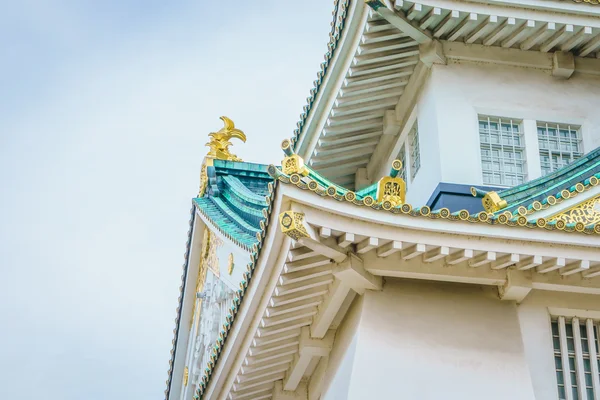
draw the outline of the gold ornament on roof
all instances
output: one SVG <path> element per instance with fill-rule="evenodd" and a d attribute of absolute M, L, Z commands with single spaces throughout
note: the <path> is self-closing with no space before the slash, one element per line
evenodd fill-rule
<path fill-rule="evenodd" d="M 568 224 L 579 224 L 584 227 L 586 226 L 600 223 L 600 196 L 598 196 L 578 204 L 548 219 L 550 221 L 561 220 Z"/>
<path fill-rule="evenodd" d="M 471 187 L 471 194 L 476 197 L 482 198 L 482 203 L 484 210 L 488 213 L 493 213 L 503 209 L 507 207 L 508 205 L 507 201 L 502 199 L 497 192 L 493 191 L 486 192 L 482 190 L 475 187 Z"/>
<path fill-rule="evenodd" d="M 282 160 L 282 172 L 287 175 L 298 174 L 304 176 L 308 176 L 309 172 L 304 163 L 304 160 L 292 150 L 291 143 L 290 139 L 285 139 L 281 145 L 282 149 L 287 156 Z"/>
<path fill-rule="evenodd" d="M 498 211 L 507 207 L 507 203 L 506 200 L 501 199 L 499 195 L 494 191 L 490 191 L 483 197 L 482 202 L 484 209 L 489 213 L 493 213 Z"/>
<path fill-rule="evenodd" d="M 226 116 L 221 116 L 220 118 L 224 123 L 224 127 L 218 131 L 209 134 L 210 142 L 205 145 L 211 149 L 206 157 L 216 159 L 232 161 L 242 161 L 239 157 L 229 152 L 229 148 L 232 144 L 229 139 L 236 138 L 245 143 L 246 141 L 246 135 L 239 129 L 235 128 L 234 122 Z"/>
<path fill-rule="evenodd" d="M 246 136 L 244 132 L 236 128 L 234 122 L 226 116 L 221 116 L 220 118 L 224 123 L 224 127 L 216 132 L 209 133 L 210 141 L 206 144 L 210 149 L 203 162 L 200 175 L 200 185 L 198 197 L 203 197 L 205 193 L 208 183 L 207 167 L 212 166 L 214 159 L 217 159 L 231 161 L 242 161 L 240 158 L 230 152 L 228 147 L 232 145 L 229 139 L 236 138 L 245 143 L 246 141 Z"/>
<path fill-rule="evenodd" d="M 297 241 L 303 238 L 309 237 L 309 233 L 308 233 L 304 224 L 304 214 L 299 212 L 289 211 L 285 211 L 279 215 L 279 219 L 280 227 L 281 231 L 288 236 Z"/>
<path fill-rule="evenodd" d="M 406 183 L 398 174 L 402 167 L 403 166 L 401 161 L 396 159 L 392 163 L 392 167 L 389 176 L 381 178 L 378 184 L 377 191 L 377 202 L 382 204 L 384 208 L 388 209 L 399 206 L 405 203 Z"/>

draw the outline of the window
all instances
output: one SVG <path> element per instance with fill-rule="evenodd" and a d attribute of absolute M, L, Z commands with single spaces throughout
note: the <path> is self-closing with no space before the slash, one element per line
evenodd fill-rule
<path fill-rule="evenodd" d="M 569 322 L 565 317 L 559 317 L 552 320 L 552 332 L 555 366 L 558 388 L 558 399 L 591 400 L 600 397 L 600 357 L 598 351 L 599 322 L 591 319 L 572 318 Z"/>
<path fill-rule="evenodd" d="M 523 136 L 520 121 L 505 119 L 494 117 L 485 117 L 479 116 L 479 127 L 480 143 L 483 177 L 483 184 L 502 186 L 514 186 L 523 183 L 527 177 L 525 165 L 525 153 Z"/>
<path fill-rule="evenodd" d="M 407 169 L 406 160 L 406 146 L 407 145 L 403 144 L 396 158 L 402 162 L 402 167 L 399 173 L 399 175 L 406 183 L 406 167 Z"/>
<path fill-rule="evenodd" d="M 420 160 L 419 134 L 418 129 L 418 125 L 416 121 L 409 135 L 409 139 L 408 137 L 409 143 L 410 152 L 411 170 L 411 180 L 415 180 L 414 179 L 421 165 Z"/>
<path fill-rule="evenodd" d="M 546 175 L 569 164 L 582 156 L 582 142 L 580 132 L 580 127 L 567 125 L 538 122 L 537 129 L 542 175 Z"/>

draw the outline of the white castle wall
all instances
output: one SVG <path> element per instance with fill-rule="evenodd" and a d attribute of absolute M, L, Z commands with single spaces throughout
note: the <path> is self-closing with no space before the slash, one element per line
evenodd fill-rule
<path fill-rule="evenodd" d="M 495 399 L 502 400 L 535 399 L 522 342 L 515 303 L 499 301 L 493 288 L 455 284 L 399 280 L 388 280 L 382 292 L 369 292 L 365 294 L 352 376 L 357 377 L 351 384 L 348 400 L 371 399 Z"/>
<path fill-rule="evenodd" d="M 466 184 L 482 184 L 477 115 L 481 114 L 526 120 L 530 120 L 526 133 L 526 143 L 537 146 L 534 120 L 581 125 L 585 153 L 600 146 L 600 114 L 597 107 L 600 90 L 600 77 L 575 73 L 569 80 L 557 79 L 545 71 L 507 66 L 467 63 L 450 63 L 446 65 L 434 65 L 429 78 L 423 89 L 417 107 L 421 148 L 421 168 L 414 181 L 409 186 L 407 201 L 412 204 L 425 204 L 439 182 Z M 530 179 L 538 177 L 541 173 L 535 150 L 529 147 L 527 167 Z"/>

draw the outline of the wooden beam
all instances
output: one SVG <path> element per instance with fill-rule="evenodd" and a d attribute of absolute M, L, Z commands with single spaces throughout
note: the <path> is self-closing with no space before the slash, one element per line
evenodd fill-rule
<path fill-rule="evenodd" d="M 307 388 L 304 382 L 299 383 L 295 391 L 288 391 L 284 389 L 284 385 L 282 381 L 276 381 L 273 392 L 272 400 L 308 400 Z"/>
<path fill-rule="evenodd" d="M 426 43 L 432 39 L 430 33 L 421 29 L 418 25 L 408 19 L 401 10 L 395 10 L 389 3 L 389 1 L 385 1 L 386 4 L 379 0 L 371 0 L 366 3 L 375 10 L 385 19 L 401 31 L 405 33 L 419 43 Z"/>
<path fill-rule="evenodd" d="M 492 15 L 484 18 L 483 22 L 475 28 L 472 32 L 467 35 L 464 42 L 469 44 L 473 43 L 477 40 L 482 36 L 494 28 L 498 21 L 498 16 Z"/>
<path fill-rule="evenodd" d="M 543 263 L 536 268 L 537 272 L 540 273 L 545 273 L 559 269 L 565 266 L 566 262 L 565 258 L 557 257 L 559 258 L 553 258 Z"/>
<path fill-rule="evenodd" d="M 319 255 L 303 259 L 296 261 L 286 262 L 284 265 L 284 273 L 291 273 L 322 266 L 332 264 L 332 259 Z"/>
<path fill-rule="evenodd" d="M 555 31 L 556 27 L 555 23 L 551 22 L 547 22 L 542 26 L 527 39 L 522 42 L 520 46 L 521 50 L 528 50 L 530 49 L 550 35 Z"/>
<path fill-rule="evenodd" d="M 524 259 L 516 264 L 516 269 L 521 270 L 527 270 L 535 267 L 541 264 L 542 264 L 543 260 L 541 256 L 532 256 Z"/>
<path fill-rule="evenodd" d="M 530 276 L 518 271 L 510 270 L 507 273 L 507 278 L 504 284 L 498 286 L 498 292 L 500 300 L 506 300 L 515 301 L 520 304 L 532 290 L 532 282 Z"/>
<path fill-rule="evenodd" d="M 496 254 L 497 253 L 489 251 L 491 252 L 484 252 L 472 258 L 469 262 L 469 266 L 472 267 L 478 267 L 491 263 L 491 262 L 496 260 Z"/>
<path fill-rule="evenodd" d="M 469 13 L 456 27 L 448 36 L 447 41 L 455 41 L 467 31 L 472 25 L 476 23 L 478 16 L 476 13 Z"/>
<path fill-rule="evenodd" d="M 358 254 L 363 254 L 368 252 L 377 247 L 379 243 L 379 239 L 374 237 L 370 237 L 365 239 L 356 246 L 356 250 Z"/>
<path fill-rule="evenodd" d="M 534 20 L 527 20 L 524 24 L 517 28 L 505 39 L 501 43 L 502 48 L 509 48 L 511 47 L 520 40 L 525 37 L 531 32 L 534 27 L 535 29 L 535 24 L 536 24 Z"/>
<path fill-rule="evenodd" d="M 600 294 L 600 281 L 592 279 L 586 279 L 580 273 L 562 277 L 558 274 L 539 274 L 532 270 L 522 271 L 509 269 L 495 270 L 488 268 L 472 268 L 465 263 L 450 266 L 442 260 L 425 264 L 418 259 L 407 262 L 401 259 L 400 254 L 395 254 L 385 258 L 377 258 L 375 254 L 370 253 L 364 256 L 365 269 L 374 275 L 391 277 L 483 285 L 502 286 L 507 285 L 504 299 L 518 300 L 517 292 L 523 293 L 528 290 L 529 286 L 533 289 L 577 293 Z M 600 265 L 598 272 L 600 276 Z"/>
<path fill-rule="evenodd" d="M 515 18 L 510 17 L 506 19 L 501 23 L 500 23 L 498 27 L 486 37 L 484 38 L 482 43 L 487 46 L 491 46 L 497 41 L 504 37 L 510 30 L 515 28 L 516 21 Z"/>
<path fill-rule="evenodd" d="M 515 264 L 519 262 L 520 258 L 519 254 L 510 254 L 501 257 L 496 260 L 497 261 L 492 262 L 491 268 L 494 269 L 503 269 Z"/>
<path fill-rule="evenodd" d="M 344 248 L 346 248 L 352 244 L 355 240 L 355 235 L 351 233 L 345 233 L 338 237 L 338 238 L 337 242 L 339 247 Z"/>
<path fill-rule="evenodd" d="M 377 249 L 377 256 L 380 257 L 386 257 L 397 252 L 402 250 L 403 245 L 401 241 L 392 241 L 382 246 Z"/>
<path fill-rule="evenodd" d="M 343 282 L 347 286 L 351 288 L 358 293 L 362 295 L 367 290 L 381 290 L 383 285 L 381 277 L 374 276 L 365 270 L 364 268 L 362 259 L 353 254 L 349 254 L 348 258 L 334 268 L 333 273 L 335 277 Z"/>
<path fill-rule="evenodd" d="M 589 40 L 590 36 L 592 33 L 592 27 L 583 27 L 579 32 L 574 35 L 568 40 L 560 47 L 561 51 L 571 51 L 575 47 L 585 41 Z"/>
<path fill-rule="evenodd" d="M 324 301 L 320 306 L 318 312 L 315 316 L 311 325 L 310 326 L 312 337 L 321 338 L 327 333 L 334 318 L 351 289 L 351 288 L 343 283 L 340 279 L 336 279 L 330 289 L 329 292 Z"/>
<path fill-rule="evenodd" d="M 581 57 L 585 57 L 597 49 L 600 48 L 600 35 L 599 33 L 596 37 L 582 47 L 582 48 L 579 52 L 579 56 Z"/>
<path fill-rule="evenodd" d="M 559 271 L 561 276 L 566 276 L 570 275 L 589 270 L 590 268 L 590 262 L 587 260 L 581 260 L 569 264 L 567 265 Z"/>
<path fill-rule="evenodd" d="M 558 31 L 550 38 L 540 46 L 540 52 L 548 52 L 560 43 L 567 35 L 572 34 L 574 29 L 573 25 L 567 24 Z"/>
<path fill-rule="evenodd" d="M 586 271 L 582 272 L 582 276 L 585 278 L 592 278 L 600 276 L 600 266 L 595 266 L 597 267 L 593 267 Z"/>
<path fill-rule="evenodd" d="M 296 391 L 309 366 L 315 357 L 323 357 L 328 355 L 333 345 L 335 331 L 329 330 L 325 336 L 321 339 L 310 338 L 310 329 L 304 326 L 301 331 L 299 347 L 299 351 L 294 360 L 287 374 L 282 388 L 287 391 Z"/>
<path fill-rule="evenodd" d="M 322 227 L 319 230 L 319 236 L 323 238 L 329 238 L 331 235 L 331 230 L 330 228 Z"/>
<path fill-rule="evenodd" d="M 316 267 L 311 269 L 293 272 L 282 274 L 279 278 L 279 285 L 285 285 L 305 281 L 310 279 L 330 275 L 332 269 L 330 265 L 322 265 L 324 266 Z"/>
<path fill-rule="evenodd" d="M 445 257 L 449 255 L 449 248 L 445 246 L 441 246 L 426 252 L 423 256 L 423 262 L 426 263 L 430 263 Z"/>
<path fill-rule="evenodd" d="M 437 7 L 433 7 L 427 14 L 426 16 L 422 18 L 419 22 L 419 26 L 422 30 L 426 30 L 432 24 L 433 24 L 436 19 L 441 17 L 441 8 Z"/>
<path fill-rule="evenodd" d="M 320 400 L 327 369 L 329 362 L 329 358 L 330 357 L 326 356 L 321 358 L 314 372 L 311 376 L 308 386 L 308 400 Z"/>
<path fill-rule="evenodd" d="M 443 19 L 441 23 L 437 27 L 434 32 L 433 36 L 436 38 L 441 38 L 450 28 L 453 25 L 457 22 L 460 15 L 459 11 L 451 10 Z"/>
<path fill-rule="evenodd" d="M 371 253 L 364 256 L 364 260 L 367 271 L 374 275 L 403 278 L 450 282 L 465 283 L 483 285 L 493 285 L 495 286 L 504 284 L 506 280 L 506 272 L 484 268 L 472 268 L 465 264 L 456 264 L 449 267 L 443 259 L 430 263 L 423 263 L 419 257 L 408 261 L 403 260 L 400 253 L 394 254 L 386 258 L 376 258 Z"/>
<path fill-rule="evenodd" d="M 470 259 L 473 257 L 473 250 L 467 249 L 463 250 L 460 250 L 456 252 L 449 255 L 446 259 L 446 264 L 449 265 L 455 265 L 461 263 Z"/>
<path fill-rule="evenodd" d="M 426 246 L 423 244 L 416 244 L 408 248 L 401 251 L 401 255 L 402 259 L 406 261 L 414 258 L 418 256 L 426 251 Z"/>

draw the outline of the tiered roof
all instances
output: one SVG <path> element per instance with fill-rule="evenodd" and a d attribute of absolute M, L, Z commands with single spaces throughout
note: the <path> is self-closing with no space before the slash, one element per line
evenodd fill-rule
<path fill-rule="evenodd" d="M 274 181 L 267 172 L 267 166 L 259 164 L 221 160 L 213 160 L 213 166 L 207 166 L 208 185 L 204 196 L 192 199 L 198 210 L 212 223 L 214 227 L 235 243 L 249 251 L 258 241 L 257 235 L 261 230 L 260 222 L 265 218 L 264 210 L 269 206 L 265 198 L 269 192 L 268 185 Z"/>

